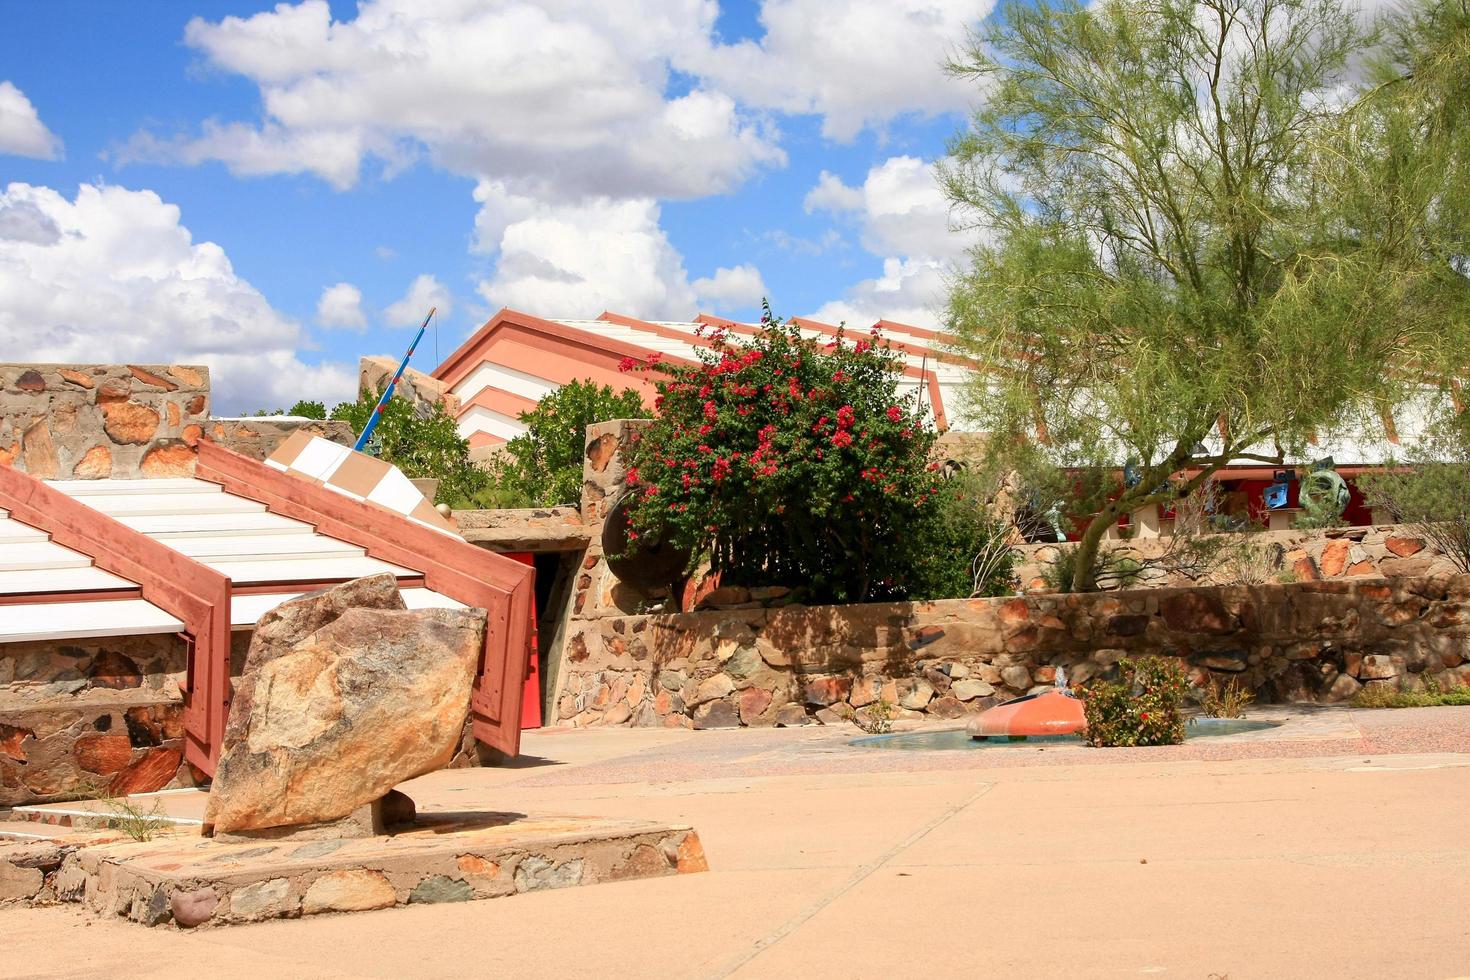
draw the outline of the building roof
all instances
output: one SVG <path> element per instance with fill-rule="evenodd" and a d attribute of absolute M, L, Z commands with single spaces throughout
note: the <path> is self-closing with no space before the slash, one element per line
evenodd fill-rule
<path fill-rule="evenodd" d="M 563 384 L 582 379 L 641 390 L 651 404 L 652 384 L 645 376 L 622 373 L 617 366 L 626 357 L 645 361 L 656 352 L 672 363 L 696 364 L 701 350 L 712 346 L 711 336 L 718 328 L 746 336 L 757 332 L 759 325 L 702 315 L 690 321 L 649 321 L 607 312 L 594 319 L 543 318 L 504 308 L 440 365 L 432 375 L 447 384 L 459 401 L 458 420 L 461 434 L 475 446 L 502 443 L 525 430 L 516 417 Z M 925 412 L 943 429 L 954 425 L 968 369 L 944 349 L 940 333 L 884 319 L 875 324 L 846 328 L 848 336 L 865 337 L 875 328 L 900 356 L 904 372 L 900 387 L 919 391 Z M 839 326 L 805 318 L 792 320 L 804 337 L 827 342 L 837 335 Z"/>

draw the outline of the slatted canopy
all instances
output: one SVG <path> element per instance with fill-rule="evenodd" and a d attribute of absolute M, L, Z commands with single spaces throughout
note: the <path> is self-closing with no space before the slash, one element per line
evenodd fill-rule
<path fill-rule="evenodd" d="M 489 613 L 488 635 L 471 706 L 477 738 L 514 756 L 519 744 L 520 687 L 532 643 L 531 568 L 466 543 L 446 525 L 442 528 L 365 497 L 355 497 L 279 466 L 273 468 L 203 441 L 195 478 L 42 482 L 6 466 L 0 472 L 0 643 L 154 634 L 183 634 L 190 648 L 185 718 L 189 759 L 212 773 L 229 707 L 230 632 L 251 628 L 269 608 L 307 592 L 372 574 L 393 574 L 408 608 L 479 606 Z"/>

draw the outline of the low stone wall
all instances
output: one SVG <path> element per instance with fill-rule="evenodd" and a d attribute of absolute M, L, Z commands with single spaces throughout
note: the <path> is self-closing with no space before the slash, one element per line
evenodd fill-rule
<path fill-rule="evenodd" d="M 455 511 L 454 518 L 461 534 L 467 541 L 500 552 L 573 551 L 587 547 L 590 535 L 577 506 L 536 508 Z"/>
<path fill-rule="evenodd" d="M 562 724 L 712 728 L 835 721 L 886 700 L 900 717 L 953 719 L 1053 683 L 1059 667 L 1078 683 L 1109 672 L 1123 656 L 1153 654 L 1180 657 L 1197 693 L 1216 680 L 1236 678 L 1266 701 L 1345 701 L 1367 684 L 1409 688 L 1470 686 L 1470 576 L 1215 587 L 852 606 L 759 608 L 666 615 L 610 615 L 571 620 L 556 713 Z"/>
<path fill-rule="evenodd" d="M 174 634 L 86 640 L 0 644 L 0 806 L 152 791 L 169 786 L 194 785 L 194 775 L 183 759 L 183 709 L 181 689 L 187 667 L 185 642 Z"/>

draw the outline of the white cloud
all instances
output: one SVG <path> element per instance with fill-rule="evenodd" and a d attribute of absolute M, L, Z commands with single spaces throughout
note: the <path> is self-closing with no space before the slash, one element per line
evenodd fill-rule
<path fill-rule="evenodd" d="M 24 93 L 9 81 L 0 81 L 0 153 L 49 160 L 59 159 L 63 150 L 62 142 L 42 123 L 36 110 Z"/>
<path fill-rule="evenodd" d="M 448 317 L 453 308 L 452 297 L 448 289 L 431 274 L 420 274 L 413 280 L 404 296 L 384 310 L 384 316 L 389 325 L 399 327 L 420 326 L 432 306 L 437 309 L 436 316 L 442 321 Z"/>
<path fill-rule="evenodd" d="M 359 288 L 347 282 L 340 282 L 324 289 L 318 303 L 316 314 L 318 322 L 324 327 L 349 329 L 359 331 L 365 330 L 367 322 L 362 306 L 362 295 Z"/>
<path fill-rule="evenodd" d="M 702 303 L 711 304 L 716 310 L 737 310 L 757 307 L 763 299 L 769 299 L 769 292 L 758 269 L 748 263 L 731 268 L 721 267 L 716 270 L 713 276 L 696 279 L 692 284 L 692 288 Z"/>
<path fill-rule="evenodd" d="M 861 281 L 850 288 L 843 299 L 828 302 L 810 315 L 815 319 L 833 323 L 842 322 L 865 328 L 881 318 L 931 329 L 941 329 L 940 316 L 946 299 L 945 274 L 948 267 L 945 263 L 930 259 L 905 259 L 891 257 L 884 260 L 883 273 L 878 277 Z"/>
<path fill-rule="evenodd" d="M 807 211 L 828 211 L 856 222 L 864 249 L 884 259 L 882 275 L 853 285 L 844 299 L 827 303 L 813 315 L 820 319 L 869 324 L 882 317 L 934 329 L 945 300 L 945 272 L 977 241 L 975 231 L 954 231 L 950 229 L 948 204 L 935 180 L 932 163 L 908 156 L 895 156 L 870 169 L 860 187 L 852 187 L 825 170 L 803 202 Z"/>
<path fill-rule="evenodd" d="M 123 157 L 218 160 L 242 174 L 314 172 L 338 188 L 353 186 L 370 156 L 396 170 L 424 152 L 450 170 L 479 177 L 493 177 L 564 196 L 695 197 L 732 189 L 763 165 L 785 162 L 770 125 L 741 111 L 729 94 L 699 86 L 674 98 L 667 95 L 673 55 L 706 44 L 719 8 L 713 0 L 622 0 L 614 4 L 513 0 L 490 5 L 459 0 L 363 0 L 351 20 L 333 20 L 326 0 L 305 0 L 243 18 L 193 19 L 184 39 L 217 68 L 245 76 L 260 87 L 265 116 L 258 125 L 212 122 L 195 138 L 161 140 L 141 133 L 122 152 Z"/>
<path fill-rule="evenodd" d="M 862 246 L 875 255 L 923 256 L 954 259 L 960 256 L 974 241 L 973 235 L 950 231 L 949 206 L 935 179 L 933 164 L 911 156 L 896 156 L 870 169 L 861 187 L 848 186 L 832 173 L 822 171 L 817 185 L 805 196 L 804 207 L 808 213 L 821 210 L 853 215 L 860 221 Z"/>
<path fill-rule="evenodd" d="M 298 324 L 274 310 L 261 293 L 237 275 L 222 248 L 211 242 L 194 243 L 176 208 L 148 190 L 82 186 L 72 201 L 50 188 L 13 182 L 0 195 L 0 217 L 8 213 L 38 214 L 55 235 L 0 238 L 0 349 L 22 360 L 93 363 L 106 362 L 202 363 L 212 368 L 216 413 L 289 405 L 299 398 L 341 400 L 354 395 L 357 374 L 351 366 L 337 363 L 305 364 L 295 355 L 303 340 Z"/>
<path fill-rule="evenodd" d="M 946 53 L 964 40 L 966 30 L 977 25 L 995 7 L 992 0 L 778 0 L 764 0 L 759 16 L 766 33 L 760 40 L 697 49 L 683 58 L 688 67 L 744 102 L 792 113 L 817 113 L 823 116 L 823 134 L 847 142 L 866 127 L 880 127 L 901 114 L 916 112 L 928 115 L 964 109 L 974 97 L 973 86 L 946 76 L 941 67 Z"/>
<path fill-rule="evenodd" d="M 640 317 L 688 318 L 697 303 L 681 257 L 659 226 L 660 207 L 650 199 L 623 200 L 603 198 L 568 204 L 548 204 L 507 191 L 503 185 L 485 181 L 474 192 L 482 208 L 476 220 L 476 249 L 499 254 L 494 276 L 479 285 L 479 292 L 493 307 L 512 306 L 545 316 L 575 318 L 593 316 L 605 309 Z"/>

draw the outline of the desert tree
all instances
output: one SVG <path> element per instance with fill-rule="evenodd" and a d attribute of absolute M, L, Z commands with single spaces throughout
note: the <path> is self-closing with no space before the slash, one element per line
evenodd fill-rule
<path fill-rule="evenodd" d="M 1448 348 L 1447 332 L 1460 326 L 1434 296 L 1453 270 L 1426 216 L 1438 178 L 1424 154 L 1406 153 L 1396 170 L 1366 156 L 1401 138 L 1356 109 L 1374 87 L 1360 54 L 1377 43 L 1376 31 L 1335 0 L 1112 0 L 1055 5 L 1010 3 L 952 59 L 951 72 L 976 82 L 980 103 L 968 128 L 953 140 L 940 176 L 959 222 L 980 228 L 982 242 L 952 282 L 946 321 L 961 352 L 980 366 L 968 391 L 970 416 L 1002 454 L 1043 464 L 1093 490 L 1075 511 L 1091 518 L 1079 541 L 1071 589 L 1089 590 L 1100 541 L 1120 515 L 1191 493 L 1231 461 L 1305 458 L 1315 434 L 1391 408 L 1422 382 L 1417 371 Z"/>

